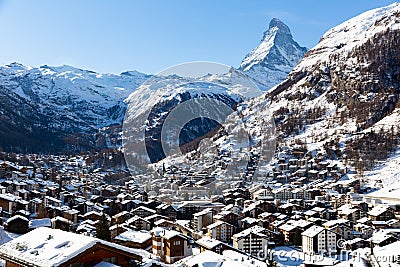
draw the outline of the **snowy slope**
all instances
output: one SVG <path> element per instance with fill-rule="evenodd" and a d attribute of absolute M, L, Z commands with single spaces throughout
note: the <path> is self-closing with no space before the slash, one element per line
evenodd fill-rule
<path fill-rule="evenodd" d="M 210 137 L 218 125 L 223 124 L 230 114 L 235 113 L 238 104 L 246 99 L 260 94 L 259 90 L 249 77 L 231 67 L 226 74 L 210 75 L 198 78 L 181 77 L 176 75 L 164 76 L 155 76 L 137 89 L 127 100 L 128 108 L 124 122 L 125 154 L 128 162 L 133 168 L 150 163 L 158 162 L 167 156 L 189 150 L 194 147 L 206 136 Z M 145 161 L 149 156 L 150 162 Z"/>
<path fill-rule="evenodd" d="M 69 142 L 76 145 L 78 135 L 92 135 L 97 132 L 99 128 L 121 124 L 126 110 L 126 105 L 123 101 L 142 83 L 150 76 L 137 72 L 126 72 L 119 75 L 97 73 L 68 66 L 53 67 L 45 66 L 34 68 L 15 63 L 4 66 L 0 66 L 0 116 L 2 123 L 0 127 L 0 133 L 3 137 L 0 141 L 0 146 L 7 149 L 15 147 L 19 150 L 47 151 L 52 150 L 59 151 L 58 146 L 63 146 L 63 142 L 73 134 Z M 83 141 L 78 142 L 89 144 L 85 136 L 81 136 Z"/>
<path fill-rule="evenodd" d="M 303 56 L 307 50 L 305 47 L 301 47 L 298 43 L 294 41 L 292 35 L 288 26 L 278 19 L 274 18 L 270 22 L 268 30 L 264 34 L 260 44 L 245 57 L 240 65 L 239 69 L 245 72 L 255 80 L 262 90 L 267 90 L 283 81 L 289 73 L 296 65 Z"/>
<path fill-rule="evenodd" d="M 298 64 L 294 70 L 294 72 L 303 70 L 302 69 L 329 61 L 333 53 L 340 54 L 344 57 L 355 47 L 359 46 L 369 39 L 374 37 L 377 34 L 388 30 L 393 31 L 400 29 L 399 17 L 398 13 L 400 12 L 400 2 L 396 2 L 388 6 L 371 10 L 344 22 L 325 33 L 318 44 L 308 52 L 306 57 Z"/>
<path fill-rule="evenodd" d="M 388 161 L 382 164 L 372 171 L 366 174 L 369 184 L 373 188 L 378 188 L 378 190 L 367 195 L 370 197 L 385 200 L 389 200 L 396 201 L 400 200 L 400 168 L 399 170 L 400 162 L 400 151 L 397 151 Z"/>

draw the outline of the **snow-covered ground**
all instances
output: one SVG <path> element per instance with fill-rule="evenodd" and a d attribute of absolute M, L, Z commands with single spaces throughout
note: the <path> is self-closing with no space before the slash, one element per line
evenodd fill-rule
<path fill-rule="evenodd" d="M 367 173 L 366 176 L 371 186 L 380 186 L 383 188 L 373 192 L 367 195 L 368 197 L 380 199 L 384 201 L 400 201 L 400 151 L 399 149 L 396 153 L 383 164 L 372 171 Z"/>
<path fill-rule="evenodd" d="M 312 256 L 305 254 L 299 249 L 287 246 L 280 246 L 273 250 L 274 254 L 274 258 L 278 264 L 279 267 L 286 266 L 300 266 L 304 262 L 318 262 L 319 264 L 323 263 L 327 265 L 333 265 L 333 263 L 343 262 L 351 260 L 351 256 L 347 254 L 332 256 L 334 257 L 325 257 L 318 255 L 314 255 Z"/>

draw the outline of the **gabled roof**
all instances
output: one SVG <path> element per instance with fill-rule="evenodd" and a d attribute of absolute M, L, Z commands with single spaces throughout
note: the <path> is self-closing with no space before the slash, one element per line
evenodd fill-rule
<path fill-rule="evenodd" d="M 100 245 L 111 249 L 120 251 L 123 253 L 128 254 L 137 259 L 148 258 L 148 253 L 143 250 L 129 248 L 116 244 L 88 236 L 71 233 L 56 229 L 40 227 L 0 246 L 0 256 L 4 259 L 12 260 L 14 262 L 18 262 L 24 265 L 44 267 L 53 266 L 58 266 L 78 256 L 96 245 Z"/>
<path fill-rule="evenodd" d="M 189 240 L 191 239 L 187 236 L 178 231 L 165 229 L 161 227 L 156 227 L 152 229 L 151 233 L 155 236 L 159 236 L 164 238 L 167 239 L 167 240 L 177 236 L 187 240 Z"/>
<path fill-rule="evenodd" d="M 308 229 L 302 233 L 302 236 L 313 237 L 317 235 L 323 231 L 324 231 L 324 228 L 320 226 L 314 225 L 316 226 L 313 226 Z"/>
<path fill-rule="evenodd" d="M 375 206 L 373 209 L 368 212 L 368 215 L 373 216 L 378 216 L 384 213 L 385 212 L 389 211 L 389 207 L 388 206 L 378 205 L 380 206 Z"/>
<path fill-rule="evenodd" d="M 16 215 L 8 219 L 6 223 L 8 224 L 15 220 L 19 220 L 17 219 L 21 220 L 29 222 L 29 221 L 30 220 L 25 217 L 20 215 Z"/>
<path fill-rule="evenodd" d="M 196 241 L 196 243 L 203 247 L 207 248 L 208 249 L 212 249 L 222 244 L 222 242 L 218 240 L 211 238 L 207 236 L 206 236 Z"/>
<path fill-rule="evenodd" d="M 214 223 L 207 226 L 207 229 L 212 229 L 219 226 L 224 224 L 232 226 L 232 225 L 223 221 L 218 221 Z"/>
<path fill-rule="evenodd" d="M 142 230 L 140 231 L 128 230 L 115 237 L 116 240 L 121 241 L 128 241 L 138 243 L 143 243 L 151 239 L 151 235 L 150 232 Z"/>
<path fill-rule="evenodd" d="M 268 230 L 260 226 L 256 225 L 257 226 L 254 226 L 234 235 L 233 236 L 234 239 L 240 239 L 244 238 L 249 235 L 252 234 L 258 235 L 258 236 L 267 238 L 268 236 L 264 233 L 267 232 L 268 232 Z"/>
<path fill-rule="evenodd" d="M 139 210 L 143 210 L 147 211 L 151 213 L 156 213 L 156 211 L 152 209 L 148 208 L 144 206 L 140 206 L 136 208 L 131 211 L 134 212 Z"/>

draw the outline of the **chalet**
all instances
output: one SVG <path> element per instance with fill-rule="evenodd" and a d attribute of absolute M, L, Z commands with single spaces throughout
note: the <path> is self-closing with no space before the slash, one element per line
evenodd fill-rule
<path fill-rule="evenodd" d="M 177 209 L 173 206 L 169 204 L 165 204 L 163 203 L 156 207 L 157 214 L 159 214 L 167 217 L 168 219 L 173 220 L 177 219 L 178 215 L 178 213 Z"/>
<path fill-rule="evenodd" d="M 52 228 L 57 229 L 63 230 L 66 231 L 70 231 L 72 230 L 73 222 L 62 217 L 58 216 L 51 219 Z"/>
<path fill-rule="evenodd" d="M 229 247 L 229 246 L 220 241 L 209 237 L 210 236 L 206 236 L 202 238 L 197 240 L 196 243 L 197 244 L 200 246 L 200 251 L 203 252 L 209 250 L 219 254 L 222 254 L 222 251 L 227 248 Z"/>
<path fill-rule="evenodd" d="M 162 227 L 166 229 L 172 229 L 176 226 L 174 222 L 172 221 L 171 221 L 164 219 L 160 219 L 156 221 L 154 221 L 154 226 L 157 227 Z"/>
<path fill-rule="evenodd" d="M 113 216 L 112 216 L 111 220 L 111 224 L 121 224 L 125 222 L 127 220 L 133 216 L 128 212 L 127 211 L 123 211 L 119 213 Z"/>
<path fill-rule="evenodd" d="M 395 218 L 395 211 L 391 207 L 383 205 L 379 205 L 377 206 L 376 206 L 368 212 L 368 215 L 371 220 L 376 221 L 387 221 Z"/>
<path fill-rule="evenodd" d="M 16 210 L 16 202 L 19 198 L 14 195 L 10 194 L 6 193 L 8 194 L 0 194 L 0 207 L 1 207 L 4 214 L 9 216 L 13 214 Z"/>
<path fill-rule="evenodd" d="M 382 229 L 378 231 L 373 233 L 372 237 L 371 237 L 366 241 L 370 242 L 371 246 L 374 247 L 382 247 L 395 242 L 398 240 L 393 234 L 388 231 L 384 229 Z"/>
<path fill-rule="evenodd" d="M 134 216 L 126 221 L 125 223 L 128 227 L 132 227 L 137 230 L 150 230 L 151 228 L 151 224 L 149 221 L 138 216 Z"/>
<path fill-rule="evenodd" d="M 144 206 L 140 206 L 132 210 L 131 214 L 138 216 L 142 218 L 148 217 L 148 216 L 156 214 L 156 210 L 154 210 Z"/>
<path fill-rule="evenodd" d="M 35 267 L 56 266 L 64 267 L 69 266 L 94 266 L 102 262 L 108 262 L 120 266 L 132 266 L 132 264 L 141 262 L 143 257 L 148 257 L 148 253 L 142 250 L 136 250 L 88 236 L 80 235 L 55 229 L 42 227 L 32 231 L 0 246 L 0 258 L 5 260 L 6 266 L 31 266 Z"/>
<path fill-rule="evenodd" d="M 212 238 L 223 242 L 230 242 L 233 232 L 233 226 L 230 224 L 222 221 L 218 221 L 214 223 L 207 226 L 207 235 Z"/>
<path fill-rule="evenodd" d="M 374 229 L 383 229 L 388 228 L 387 223 L 386 221 L 371 221 L 370 223 Z"/>
<path fill-rule="evenodd" d="M 386 223 L 389 228 L 400 228 L 400 221 L 397 219 L 392 219 L 386 222 Z"/>
<path fill-rule="evenodd" d="M 144 218 L 146 220 L 150 222 L 151 227 L 154 227 L 156 221 L 158 221 L 162 219 L 167 220 L 168 218 L 168 217 L 160 215 L 161 214 L 154 214 Z"/>
<path fill-rule="evenodd" d="M 214 222 L 219 221 L 223 221 L 228 223 L 232 225 L 236 228 L 239 227 L 240 216 L 236 213 L 232 211 L 224 211 L 226 210 L 222 211 L 216 215 L 214 217 Z"/>
<path fill-rule="evenodd" d="M 212 203 L 211 201 L 207 200 L 194 200 L 190 201 L 183 201 L 177 208 L 181 217 L 180 219 L 191 219 L 195 213 L 197 213 L 206 209 L 210 209 L 210 207 L 213 211 L 213 213 L 217 213 L 221 211 L 221 209 L 226 206 L 225 205 L 221 203 Z"/>
<path fill-rule="evenodd" d="M 364 239 L 360 238 L 354 238 L 354 239 L 346 241 L 344 244 L 344 249 L 349 250 L 347 251 L 352 251 L 361 248 L 365 248 L 370 246 L 369 242 Z"/>
<path fill-rule="evenodd" d="M 25 217 L 20 215 L 15 215 L 7 220 L 6 222 L 5 229 L 10 232 L 18 234 L 24 234 L 28 232 L 29 221 L 30 220 Z"/>
<path fill-rule="evenodd" d="M 235 204 L 231 204 L 226 206 L 223 208 L 222 209 L 218 214 L 220 214 L 226 212 L 226 213 L 231 212 L 237 214 L 243 213 L 242 212 L 242 204 L 238 204 L 240 203 L 240 201 L 236 201 Z"/>
<path fill-rule="evenodd" d="M 257 201 L 255 202 L 250 204 L 243 209 L 243 213 L 246 217 L 257 218 L 257 216 L 263 212 L 267 211 L 265 210 L 264 210 L 258 205 L 262 202 L 261 201 Z"/>
<path fill-rule="evenodd" d="M 171 230 L 167 230 L 162 228 L 155 228 L 151 231 L 152 237 L 152 253 L 157 256 L 166 263 L 174 263 L 188 256 L 192 255 L 192 240 L 188 237 L 179 232 Z"/>
<path fill-rule="evenodd" d="M 324 223 L 322 226 L 327 229 L 331 231 L 336 233 L 342 237 L 340 238 L 346 239 L 344 240 L 349 240 L 354 238 L 354 234 L 355 232 L 349 221 L 344 219 L 339 219 L 337 220 L 332 220 Z"/>
<path fill-rule="evenodd" d="M 358 223 L 353 226 L 355 231 L 357 231 L 358 234 L 359 232 L 359 237 L 365 239 L 367 239 L 371 237 L 374 231 L 373 227 L 369 225 L 360 223 Z"/>
<path fill-rule="evenodd" d="M 274 198 L 273 189 L 270 187 L 268 187 L 264 189 L 261 189 L 257 191 L 252 194 L 252 198 L 256 200 L 273 200 Z"/>
<path fill-rule="evenodd" d="M 213 223 L 213 210 L 210 208 L 208 208 L 204 210 L 193 214 L 192 227 L 197 231 L 203 231 L 203 227 L 205 229 L 207 226 Z"/>
<path fill-rule="evenodd" d="M 62 214 L 62 217 L 68 220 L 74 222 L 72 223 L 77 223 L 78 221 L 78 217 L 79 211 L 74 209 L 67 209 L 69 210 L 64 210 Z"/>
<path fill-rule="evenodd" d="M 355 207 L 350 204 L 346 204 L 337 209 L 338 213 L 338 217 L 341 218 L 345 219 L 354 223 L 362 217 L 361 215 L 361 211 L 359 207 Z"/>

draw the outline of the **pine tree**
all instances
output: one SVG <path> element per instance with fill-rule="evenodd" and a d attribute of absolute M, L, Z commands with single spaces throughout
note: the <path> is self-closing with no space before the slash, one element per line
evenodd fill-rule
<path fill-rule="evenodd" d="M 109 228 L 109 223 L 107 218 L 105 214 L 103 213 L 96 227 L 96 237 L 103 240 L 107 241 L 111 241 L 111 232 Z"/>

